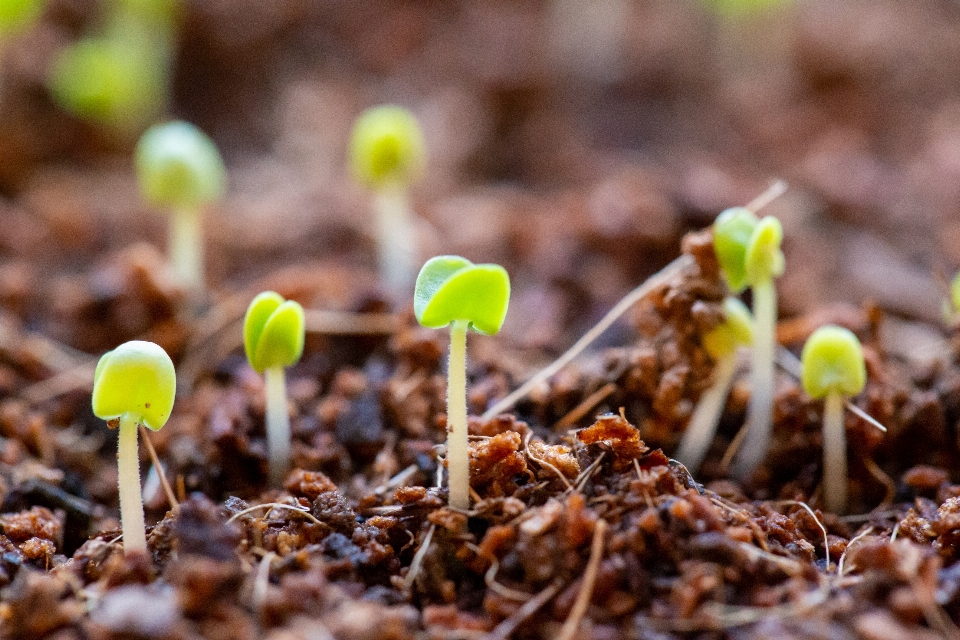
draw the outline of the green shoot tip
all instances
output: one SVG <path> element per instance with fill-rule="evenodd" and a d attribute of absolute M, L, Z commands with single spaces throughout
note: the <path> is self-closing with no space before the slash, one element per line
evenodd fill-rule
<path fill-rule="evenodd" d="M 866 382 L 866 370 L 861 344 L 855 335 L 848 329 L 832 325 L 819 328 L 809 337 L 802 351 L 801 360 L 802 365 L 801 382 L 808 395 L 813 398 L 822 398 L 833 391 L 847 397 L 855 396 L 863 390 Z"/>
<path fill-rule="evenodd" d="M 92 400 L 93 413 L 103 420 L 114 420 L 127 412 L 136 417 L 137 421 L 154 430 L 162 428 L 170 416 L 175 397 L 176 381 L 174 365 L 165 350 L 154 343 L 145 341 L 129 341 L 106 353 L 100 359 L 95 370 Z"/>
<path fill-rule="evenodd" d="M 503 323 L 508 308 L 510 293 L 509 276 L 504 268 L 495 264 L 475 264 L 459 256 L 438 256 L 427 261 L 421 269 L 416 281 L 414 297 L 414 310 L 419 324 L 429 328 L 440 328 L 458 320 L 467 320 L 475 331 L 489 335 L 498 333 Z"/>
<path fill-rule="evenodd" d="M 305 319 L 303 307 L 295 301 L 286 300 L 276 292 L 266 291 L 257 295 L 249 305 L 244 322 L 244 347 L 249 362 L 254 369 L 260 373 L 268 368 L 276 366 L 287 367 L 298 362 L 303 352 L 305 336 Z"/>

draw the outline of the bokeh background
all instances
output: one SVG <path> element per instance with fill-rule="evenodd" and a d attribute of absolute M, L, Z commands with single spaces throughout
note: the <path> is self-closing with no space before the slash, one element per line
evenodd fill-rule
<path fill-rule="evenodd" d="M 0 72 L 0 300 L 22 320 L 82 348 L 97 349 L 61 326 L 112 285 L 96 271 L 133 243 L 145 240 L 163 249 L 165 220 L 140 201 L 132 168 L 131 149 L 145 126 L 172 117 L 190 120 L 210 134 L 222 149 L 230 172 L 229 196 L 207 218 L 211 284 L 220 291 L 245 286 L 272 271 L 300 263 L 372 274 L 375 266 L 369 194 L 351 180 L 344 160 L 351 123 L 364 108 L 384 102 L 403 104 L 420 118 L 429 148 L 429 170 L 413 192 L 424 259 L 440 251 L 508 265 L 518 292 L 506 329 L 520 345 L 555 349 L 565 345 L 637 283 L 677 255 L 683 232 L 705 226 L 725 207 L 746 203 L 779 177 L 791 190 L 765 210 L 782 218 L 788 267 L 780 287 L 782 316 L 791 317 L 834 303 L 875 302 L 894 317 L 940 323 L 943 283 L 960 265 L 960 3 L 950 0 L 725 0 L 522 0 L 327 2 L 304 0 L 47 0 L 36 19 L 3 36 Z M 94 91 L 96 72 L 63 70 L 63 54 L 84 40 L 113 38 L 137 71 Z M 349 282 L 316 295 L 317 306 L 357 308 L 366 289 Z M 69 82 L 93 94 L 71 106 Z"/>

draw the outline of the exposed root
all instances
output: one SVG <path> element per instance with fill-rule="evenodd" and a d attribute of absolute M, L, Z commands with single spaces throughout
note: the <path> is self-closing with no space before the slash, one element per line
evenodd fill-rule
<path fill-rule="evenodd" d="M 799 506 L 805 509 L 812 517 L 822 532 L 824 540 L 826 567 L 826 571 L 830 571 L 830 557 L 828 533 L 826 528 L 809 505 L 804 502 L 792 500 L 785 500 L 783 501 L 777 501 L 778 504 Z"/>
<path fill-rule="evenodd" d="M 848 542 L 838 562 L 837 574 L 838 578 L 842 578 L 845 574 L 845 558 L 847 553 L 852 547 L 857 542 L 874 531 L 874 526 L 869 526 L 865 530 L 858 534 Z"/>
<path fill-rule="evenodd" d="M 421 569 L 423 561 L 433 537 L 437 525 L 431 524 L 429 529 L 413 558 L 403 583 L 403 591 L 409 593 L 412 586 Z"/>
<path fill-rule="evenodd" d="M 553 471 L 566 486 L 567 491 L 573 491 L 574 487 L 562 472 L 554 465 L 544 460 L 537 458 L 530 453 L 528 446 L 532 433 L 531 431 L 524 440 L 524 445 L 523 452 L 526 457 L 540 465 Z"/>
<path fill-rule="evenodd" d="M 269 584 L 270 563 L 278 556 L 272 551 L 265 554 L 257 567 L 257 571 L 253 585 L 251 596 L 251 603 L 254 611 L 261 612 L 266 599 L 267 592 Z"/>
<path fill-rule="evenodd" d="M 480 547 L 470 542 L 464 542 L 465 546 L 479 556 L 489 560 L 491 564 L 490 568 L 486 571 L 484 577 L 487 587 L 501 596 L 508 599 L 524 602 L 530 600 L 531 594 L 527 592 L 510 589 L 495 581 L 496 575 L 499 569 L 499 560 L 494 556 L 488 552 L 484 552 Z"/>
<path fill-rule="evenodd" d="M 282 503 L 264 503 L 262 504 L 253 506 L 236 513 L 227 520 L 228 523 L 234 521 L 242 516 L 263 508 L 273 509 L 274 508 L 285 509 L 301 515 L 316 524 L 324 525 L 325 524 L 314 516 L 308 511 L 302 508 Z M 269 511 L 263 515 L 266 517 L 269 513 Z"/>

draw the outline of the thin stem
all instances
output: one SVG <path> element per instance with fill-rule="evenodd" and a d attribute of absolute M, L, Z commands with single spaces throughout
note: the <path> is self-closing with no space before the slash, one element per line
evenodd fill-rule
<path fill-rule="evenodd" d="M 379 248 L 379 261 L 381 281 L 386 290 L 400 299 L 406 300 L 413 286 L 416 276 L 418 250 L 413 215 L 408 193 L 405 187 L 397 185 L 382 189 L 377 193 L 375 199 L 376 220 Z"/>
<path fill-rule="evenodd" d="M 702 393 L 676 453 L 676 458 L 692 472 L 696 472 L 703 460 L 715 435 L 718 423 L 727 398 L 737 365 L 737 354 L 735 350 L 717 361 L 714 371 L 714 380 L 710 387 Z"/>
<path fill-rule="evenodd" d="M 266 433 L 268 449 L 269 467 L 269 481 L 271 486 L 281 486 L 289 467 L 291 447 L 291 431 L 287 403 L 284 367 L 278 365 L 265 369 L 266 419 Z"/>
<path fill-rule="evenodd" d="M 743 481 L 762 462 L 768 450 L 771 437 L 775 373 L 777 301 L 774 280 L 770 279 L 752 285 L 754 325 L 751 371 L 751 393 L 748 405 L 747 418 L 748 431 L 742 448 L 732 470 L 734 475 Z"/>
<path fill-rule="evenodd" d="M 831 392 L 825 397 L 823 420 L 823 498 L 827 510 L 841 515 L 846 512 L 848 500 L 847 493 L 847 459 L 844 414 L 844 398 L 839 392 Z"/>
<path fill-rule="evenodd" d="M 189 290 L 194 292 L 202 290 L 204 286 L 204 258 L 201 215 L 200 209 L 179 209 L 171 212 L 169 230 L 169 248 L 170 260 L 175 273 L 182 284 Z"/>
<path fill-rule="evenodd" d="M 469 452 L 466 401 L 466 336 L 469 322 L 465 320 L 456 320 L 451 325 L 451 334 L 448 370 L 447 421 L 447 455 L 449 495 L 449 503 L 451 507 L 464 510 L 469 509 Z"/>
<path fill-rule="evenodd" d="M 135 553 L 147 553 L 144 510 L 141 497 L 140 474 L 137 441 L 137 417 L 128 412 L 121 415 L 120 419 L 118 445 L 118 481 L 121 523 L 123 535 L 124 553 L 128 555 Z"/>

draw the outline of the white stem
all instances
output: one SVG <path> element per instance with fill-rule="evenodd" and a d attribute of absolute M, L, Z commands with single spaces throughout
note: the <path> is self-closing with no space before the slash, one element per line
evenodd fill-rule
<path fill-rule="evenodd" d="M 197 209 L 181 209 L 170 212 L 169 239 L 169 248 L 170 260 L 175 273 L 182 284 L 189 290 L 194 292 L 202 290 L 204 286 L 204 260 L 201 212 Z"/>
<path fill-rule="evenodd" d="M 291 432 L 286 394 L 285 373 L 282 366 L 275 366 L 265 369 L 266 417 L 266 433 L 268 449 L 270 485 L 276 487 L 281 486 L 290 464 L 291 438 Z"/>
<path fill-rule="evenodd" d="M 120 418 L 118 445 L 118 485 L 124 553 L 128 555 L 135 553 L 147 553 L 144 510 L 141 495 L 139 460 L 137 441 L 137 418 L 129 413 L 123 413 Z"/>
<path fill-rule="evenodd" d="M 771 437 L 774 394 L 775 370 L 777 302 L 773 278 L 752 286 L 754 324 L 751 370 L 751 392 L 747 413 L 747 434 L 732 471 L 733 475 L 741 480 L 746 479 L 763 460 L 768 451 Z"/>
<path fill-rule="evenodd" d="M 703 460 L 715 435 L 719 420 L 724 407 L 737 365 L 737 354 L 736 350 L 718 360 L 713 373 L 714 380 L 710 387 L 702 393 L 682 439 L 675 457 L 692 472 L 696 472 Z"/>
<path fill-rule="evenodd" d="M 466 401 L 466 336 L 469 322 L 463 319 L 452 322 L 448 371 L 447 420 L 447 455 L 449 498 L 449 506 L 458 509 L 469 509 L 469 452 Z"/>
<path fill-rule="evenodd" d="M 379 248 L 380 277 L 382 284 L 390 295 L 399 300 L 408 300 L 416 278 L 418 249 L 412 210 L 407 190 L 399 185 L 380 190 L 375 197 L 376 220 Z"/>
<path fill-rule="evenodd" d="M 844 416 L 844 398 L 840 393 L 832 392 L 825 397 L 823 420 L 823 482 L 822 489 L 825 506 L 830 511 L 836 514 L 845 514 L 847 507 L 847 459 Z"/>

